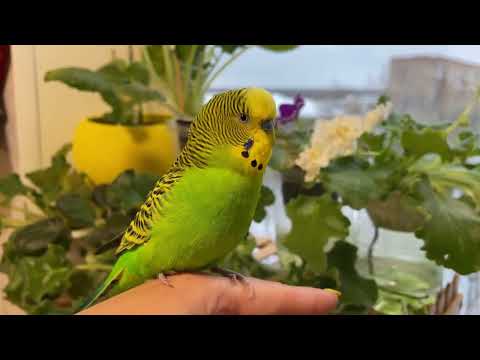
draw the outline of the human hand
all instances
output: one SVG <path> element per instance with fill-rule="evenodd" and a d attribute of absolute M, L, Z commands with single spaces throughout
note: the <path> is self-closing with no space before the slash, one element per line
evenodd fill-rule
<path fill-rule="evenodd" d="M 169 282 L 174 287 L 168 287 L 159 280 L 152 280 L 82 311 L 79 315 L 197 315 L 251 315 L 310 314 L 315 315 L 326 314 L 335 309 L 338 299 L 337 294 L 333 291 L 304 287 L 287 286 L 276 282 L 247 278 L 248 283 L 240 282 L 235 282 L 225 277 L 185 273 L 167 277 Z"/>

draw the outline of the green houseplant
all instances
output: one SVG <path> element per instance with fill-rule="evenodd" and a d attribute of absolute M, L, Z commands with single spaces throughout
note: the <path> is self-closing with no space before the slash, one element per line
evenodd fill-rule
<path fill-rule="evenodd" d="M 186 138 L 186 131 L 192 118 L 197 114 L 205 99 L 205 95 L 219 75 L 238 58 L 253 47 L 252 45 L 145 45 L 144 50 L 144 60 L 149 69 L 152 80 L 152 86 L 165 96 L 167 102 L 176 117 L 182 131 L 181 136 L 183 143 Z M 267 51 L 280 52 L 290 51 L 296 48 L 296 45 L 259 45 L 259 47 Z"/>
<path fill-rule="evenodd" d="M 169 112 L 146 114 L 143 105 L 153 102 L 164 103 L 164 95 L 150 87 L 150 74 L 146 66 L 140 61 L 134 61 L 132 56 L 128 61 L 114 57 L 111 61 L 96 70 L 74 67 L 69 67 L 52 70 L 45 74 L 45 82 L 58 81 L 77 90 L 98 93 L 110 108 L 110 112 L 97 116 L 88 116 L 80 122 L 73 137 L 73 162 L 78 169 L 86 174 L 96 183 L 108 183 L 114 180 L 121 172 L 130 169 L 155 173 L 160 175 L 164 173 L 175 159 L 178 151 L 178 143 L 176 129 L 170 120 Z"/>
<path fill-rule="evenodd" d="M 478 210 L 479 200 L 476 191 L 480 179 L 477 165 L 471 159 L 480 154 L 478 134 L 474 133 L 470 124 L 469 116 L 480 95 L 480 88 L 473 100 L 456 120 L 435 126 L 422 125 L 407 114 L 387 114 L 387 97 L 380 98 L 377 108 L 364 117 L 340 116 L 330 121 L 316 121 L 299 117 L 279 119 L 278 140 L 270 166 L 282 174 L 286 210 L 292 222 L 292 231 L 280 238 L 278 246 L 300 256 L 299 262 L 305 264 L 313 277 L 334 278 L 328 260 L 335 248 L 347 240 L 351 230 L 349 221 L 341 211 L 341 207 L 366 210 L 376 230 L 365 261 L 358 261 L 353 269 L 373 281 L 370 285 L 363 280 L 352 285 L 350 273 L 344 280 L 352 289 L 342 285 L 341 276 L 337 277 L 341 290 L 348 294 L 341 300 L 345 310 L 360 311 L 361 294 L 365 295 L 363 305 L 385 313 L 422 313 L 435 299 L 423 277 L 414 271 L 393 271 L 391 265 L 375 267 L 372 254 L 378 235 L 378 229 L 386 229 L 414 235 L 423 242 L 426 258 L 440 267 L 450 268 L 460 274 L 469 274 L 480 270 L 478 228 L 480 221 Z M 353 254 L 354 244 L 340 245 L 344 252 L 351 245 Z M 354 289 L 363 282 L 364 290 Z M 338 260 L 345 261 L 346 253 Z"/>

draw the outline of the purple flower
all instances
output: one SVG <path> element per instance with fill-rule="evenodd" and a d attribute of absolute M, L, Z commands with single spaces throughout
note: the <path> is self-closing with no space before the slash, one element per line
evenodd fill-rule
<path fill-rule="evenodd" d="M 301 110 L 305 104 L 303 97 L 301 95 L 297 95 L 294 100 L 294 104 L 281 104 L 279 107 L 280 116 L 277 119 L 279 123 L 283 125 L 293 121 L 297 119 Z"/>

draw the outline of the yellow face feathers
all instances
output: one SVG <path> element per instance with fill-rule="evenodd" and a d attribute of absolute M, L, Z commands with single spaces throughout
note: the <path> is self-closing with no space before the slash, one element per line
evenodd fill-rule
<path fill-rule="evenodd" d="M 231 148 L 229 152 L 234 160 L 235 167 L 243 173 L 251 175 L 262 175 L 266 168 L 270 159 L 275 139 L 275 129 L 276 105 L 273 96 L 267 91 L 261 88 L 249 88 L 241 90 L 242 101 L 244 105 L 245 119 L 240 118 L 240 122 L 234 118 L 235 125 L 241 128 L 245 131 L 246 136 L 245 140 Z"/>
<path fill-rule="evenodd" d="M 252 125 L 261 127 L 262 123 L 267 120 L 274 121 L 276 114 L 276 105 L 272 95 L 264 89 L 260 88 L 250 88 L 245 90 L 245 100 L 246 106 L 249 112 L 250 117 L 253 123 Z"/>
<path fill-rule="evenodd" d="M 275 138 L 276 105 L 273 96 L 266 90 L 259 88 L 246 88 L 227 91 L 216 95 L 203 107 L 192 124 L 190 130 L 189 137 L 183 157 L 196 161 L 201 166 L 209 164 L 217 166 L 232 166 L 243 173 L 256 174 L 263 174 L 270 158 Z"/>

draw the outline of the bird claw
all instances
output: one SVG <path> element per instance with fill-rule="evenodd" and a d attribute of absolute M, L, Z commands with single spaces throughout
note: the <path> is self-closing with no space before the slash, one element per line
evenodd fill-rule
<path fill-rule="evenodd" d="M 165 275 L 166 274 L 161 273 L 157 275 L 158 280 L 159 280 L 165 285 L 169 287 L 173 288 L 173 285 L 170 284 L 172 283 L 170 283 Z"/>
<path fill-rule="evenodd" d="M 242 283 L 248 287 L 249 289 L 249 299 L 252 299 L 254 296 L 254 290 L 253 286 L 249 280 L 248 281 L 247 277 L 239 273 L 229 270 L 216 267 L 215 267 L 210 270 L 213 272 L 228 278 L 232 280 L 236 283 Z"/>

